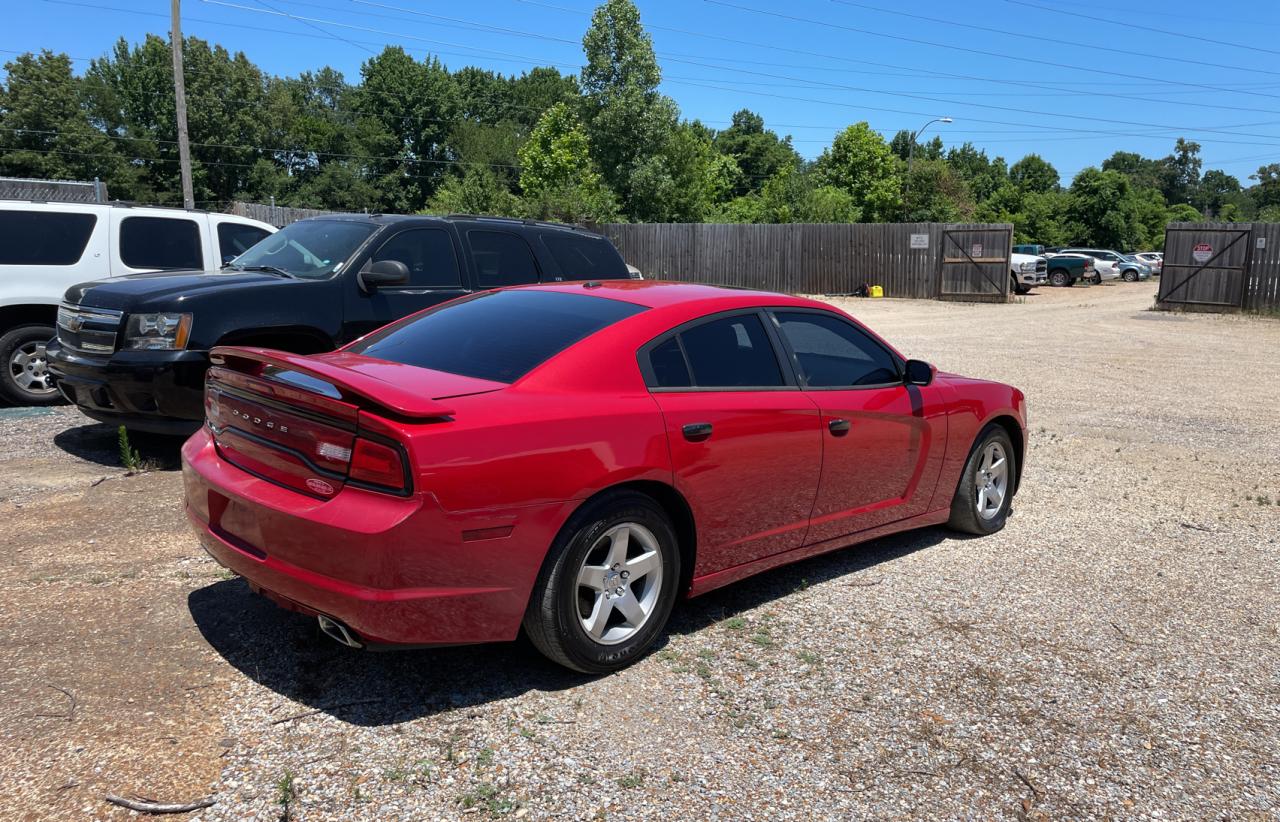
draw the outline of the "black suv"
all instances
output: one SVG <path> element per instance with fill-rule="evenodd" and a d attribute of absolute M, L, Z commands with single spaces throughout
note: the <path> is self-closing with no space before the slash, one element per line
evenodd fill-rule
<path fill-rule="evenodd" d="M 196 431 L 203 419 L 203 382 L 210 347 L 223 344 L 261 346 L 299 353 L 328 352 L 400 317 L 474 291 L 540 282 L 629 278 L 628 268 L 609 240 L 585 230 L 560 224 L 458 215 L 447 217 L 372 215 L 332 215 L 301 220 L 262 240 L 219 271 L 165 271 L 83 283 L 68 289 L 57 316 L 57 338 L 47 346 L 48 366 L 61 392 L 94 419 L 143 431 L 178 434 Z"/>

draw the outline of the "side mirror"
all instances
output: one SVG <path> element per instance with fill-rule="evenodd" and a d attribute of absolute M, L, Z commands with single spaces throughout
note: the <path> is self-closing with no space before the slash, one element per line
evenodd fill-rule
<path fill-rule="evenodd" d="M 397 260 L 384 260 L 366 263 L 357 276 L 357 280 L 361 290 L 367 293 L 373 293 L 378 287 L 405 285 L 409 283 L 410 277 L 410 272 L 406 264 Z"/>
<path fill-rule="evenodd" d="M 905 384 L 910 385 L 927 386 L 931 384 L 936 374 L 936 368 L 929 363 L 918 360 L 908 360 L 905 365 Z"/>

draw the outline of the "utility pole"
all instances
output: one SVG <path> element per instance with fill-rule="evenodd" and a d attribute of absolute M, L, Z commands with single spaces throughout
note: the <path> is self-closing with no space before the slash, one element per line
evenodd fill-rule
<path fill-rule="evenodd" d="M 171 44 L 176 104 L 176 112 L 178 143 L 184 207 L 188 209 L 194 209 L 194 200 L 191 162 L 188 135 L 186 103 L 183 67 L 183 43 L 180 21 L 180 0 L 171 0 Z"/>

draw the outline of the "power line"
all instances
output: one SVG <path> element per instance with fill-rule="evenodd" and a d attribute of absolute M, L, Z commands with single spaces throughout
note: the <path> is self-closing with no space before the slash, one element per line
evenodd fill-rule
<path fill-rule="evenodd" d="M 1023 33 L 959 22 L 952 20 L 921 15 L 884 8 L 850 0 L 831 0 L 839 4 L 912 19 L 995 34 L 1006 37 L 1012 36 L 1022 38 L 1027 37 Z M 1245 67 L 1214 63 L 1180 57 L 1172 57 L 1164 54 L 1136 51 L 1127 51 L 1131 55 L 1174 62 L 1200 65 L 1237 71 L 1252 72 L 1262 70 Z M 1058 10 L 1017 0 L 1005 0 L 1008 2 L 1053 11 Z M 1280 55 L 1280 51 L 1272 51 L 1264 49 L 1256 50 Z M 1059 12 L 1070 16 L 1085 17 L 1071 12 Z M 1029 35 L 1034 39 L 1040 39 L 1035 35 Z M 1137 25 L 1132 28 L 1145 28 Z M 1234 45 L 1227 43 L 1219 43 L 1223 45 Z M 1099 18 L 1085 18 L 1097 20 Z M 1149 29 L 1155 31 L 1163 30 Z"/>
<path fill-rule="evenodd" d="M 875 31 L 828 21 L 816 20 L 738 4 L 724 0 L 703 0 L 703 2 L 766 16 L 824 27 L 845 30 L 861 34 L 977 55 L 985 57 L 1046 66 L 1074 71 L 1082 71 L 1115 77 L 1184 86 L 1194 86 L 1213 91 L 1279 98 L 1280 95 L 1266 94 L 1197 83 L 1167 80 L 1163 78 L 1117 72 L 1085 66 L 1068 64 L 1034 58 L 1022 57 L 939 42 Z M 1259 69 L 1249 69 L 1254 73 L 1280 76 L 1280 71 L 1271 71 Z"/>
<path fill-rule="evenodd" d="M 1019 0 L 1004 0 L 1012 4 L 1091 21 L 1105 23 L 1122 27 L 1161 34 L 1196 41 L 1274 55 L 1280 55 L 1280 51 L 1189 34 L 1107 18 L 1093 16 Z M 846 0 L 835 0 L 835 2 L 843 2 Z"/>

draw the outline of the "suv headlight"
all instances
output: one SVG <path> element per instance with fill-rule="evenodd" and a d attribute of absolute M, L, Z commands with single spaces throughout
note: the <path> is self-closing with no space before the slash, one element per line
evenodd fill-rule
<path fill-rule="evenodd" d="M 126 326 L 124 348 L 138 350 L 180 350 L 185 348 L 188 341 L 192 324 L 192 314 L 187 313 L 130 314 Z"/>

